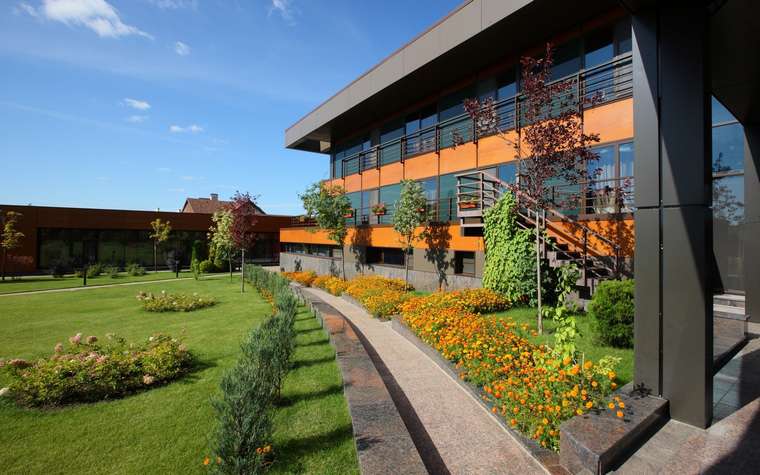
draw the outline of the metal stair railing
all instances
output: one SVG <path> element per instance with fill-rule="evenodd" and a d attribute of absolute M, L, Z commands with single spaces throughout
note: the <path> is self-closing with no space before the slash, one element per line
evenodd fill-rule
<path fill-rule="evenodd" d="M 562 241 L 569 247 L 568 251 L 561 249 L 553 242 L 548 242 L 554 250 L 565 259 L 580 264 L 584 285 L 588 285 L 589 271 L 588 261 L 592 256 L 612 258 L 612 269 L 607 268 L 612 271 L 615 279 L 619 278 L 619 265 L 620 245 L 555 209 L 551 208 L 537 214 L 535 210 L 529 209 L 518 211 L 518 215 L 525 221 L 519 225 L 526 229 L 530 227 L 534 228 L 537 220 L 543 229 L 553 235 L 555 241 Z M 486 172 L 480 171 L 457 175 L 457 203 L 460 208 L 461 216 L 461 204 L 472 202 L 474 197 L 478 212 L 473 215 L 482 216 L 482 212 L 494 205 L 503 192 L 509 189 L 507 183 Z M 542 257 L 546 256 L 547 241 L 542 235 L 538 244 L 541 248 Z M 612 249 L 612 253 L 603 247 L 595 245 L 591 237 Z M 557 223 L 567 223 L 578 231 L 572 232 Z M 546 213 L 548 213 L 560 219 L 557 221 L 547 220 Z M 572 247 L 579 253 L 580 257 L 573 255 Z M 467 180 L 463 185 L 462 180 Z M 463 222 L 464 216 L 459 221 Z"/>

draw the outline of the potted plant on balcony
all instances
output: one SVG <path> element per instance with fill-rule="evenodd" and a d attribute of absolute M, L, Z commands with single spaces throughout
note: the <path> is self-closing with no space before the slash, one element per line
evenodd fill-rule
<path fill-rule="evenodd" d="M 473 195 L 465 195 L 460 198 L 459 205 L 459 209 L 472 209 L 477 207 L 478 202 L 478 198 Z"/>
<path fill-rule="evenodd" d="M 381 203 L 378 203 L 371 206 L 370 209 L 375 215 L 382 215 L 386 214 L 387 210 L 387 207 L 385 202 Z"/>
<path fill-rule="evenodd" d="M 344 214 L 343 217 L 346 218 L 352 218 L 354 215 L 354 210 L 351 210 L 351 211 Z"/>

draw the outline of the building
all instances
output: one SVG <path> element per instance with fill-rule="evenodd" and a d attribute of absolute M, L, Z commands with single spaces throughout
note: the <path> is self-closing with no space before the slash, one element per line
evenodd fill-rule
<path fill-rule="evenodd" d="M 22 214 L 15 228 L 26 235 L 21 241 L 21 247 L 9 251 L 9 256 L 29 256 L 34 259 L 28 266 L 8 271 L 28 273 L 43 272 L 51 260 L 70 256 L 80 263 L 84 257 L 90 262 L 98 262 L 122 266 L 135 262 L 147 267 L 153 263 L 153 246 L 149 236 L 152 232 L 151 222 L 159 218 L 164 222 L 170 222 L 172 230 L 169 240 L 159 246 L 159 251 L 171 249 L 182 249 L 189 257 L 194 240 L 206 242 L 209 228 L 214 225 L 212 213 L 226 202 L 218 200 L 218 195 L 212 195 L 211 199 L 187 199 L 183 210 L 175 212 L 115 210 L 29 206 L 0 205 L 0 210 L 18 212 Z M 279 230 L 290 224 L 291 216 L 268 215 L 261 213 L 256 228 L 257 240 L 246 261 L 257 263 L 270 263 L 279 260 Z M 163 259 L 159 257 L 159 265 L 163 265 Z"/>
<path fill-rule="evenodd" d="M 600 133 L 601 179 L 613 183 L 635 176 L 634 200 L 621 207 L 582 195 L 580 207 L 570 211 L 584 227 L 566 226 L 555 217 L 554 237 L 576 251 L 582 247 L 600 262 L 620 262 L 615 273 L 636 273 L 636 382 L 669 399 L 672 417 L 701 427 L 709 425 L 712 415 L 712 295 L 718 290 L 746 294 L 747 314 L 760 322 L 760 204 L 758 62 L 747 58 L 746 45 L 758 44 L 758 33 L 751 20 L 760 18 L 759 4 L 750 0 L 705 1 L 595 0 L 585 2 L 469 0 L 287 129 L 285 147 L 321 154 L 330 170 L 330 183 L 344 186 L 355 209 L 347 245 L 340 250 L 322 234 L 305 231 L 313 222 L 293 220 L 291 228 L 281 230 L 283 267 L 335 272 L 339 256 L 344 255 L 351 273 L 371 272 L 400 277 L 404 261 L 387 215 L 375 216 L 369 212 L 370 205 L 398 200 L 402 177 L 424 182 L 430 209 L 436 213 L 438 239 L 415 248 L 410 267 L 417 287 L 477 285 L 484 263 L 483 241 L 477 234 L 479 212 L 462 207 L 463 197 L 475 188 L 481 210 L 487 205 L 484 191 L 497 179 L 508 182 L 515 173 L 514 160 L 497 137 L 475 137 L 461 105 L 464 98 L 493 98 L 498 101 L 499 121 L 517 141 L 520 135 L 519 57 L 541 54 L 547 41 L 557 46 L 552 78 L 573 80 L 579 94 L 601 93 L 601 103 L 583 112 L 584 129 Z M 452 129 L 464 136 L 466 143 L 453 149 Z M 558 183 L 554 191 L 581 193 Z"/>

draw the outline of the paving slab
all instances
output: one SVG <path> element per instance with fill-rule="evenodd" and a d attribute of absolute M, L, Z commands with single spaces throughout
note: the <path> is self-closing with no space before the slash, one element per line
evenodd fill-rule
<path fill-rule="evenodd" d="M 313 293 L 344 315 L 365 345 L 399 410 L 416 445 L 431 474 L 549 474 L 548 470 L 537 460 L 465 390 L 451 377 L 413 345 L 393 330 L 389 321 L 372 318 L 367 312 L 344 300 L 317 289 L 308 289 L 309 293 Z"/>

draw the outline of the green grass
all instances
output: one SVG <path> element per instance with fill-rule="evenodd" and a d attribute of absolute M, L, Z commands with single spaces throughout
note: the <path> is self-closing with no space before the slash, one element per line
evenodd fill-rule
<path fill-rule="evenodd" d="M 72 275 L 68 275 L 61 278 L 54 278 L 50 276 L 25 276 L 18 280 L 13 280 L 7 276 L 5 281 L 0 283 L 0 294 L 73 288 L 83 288 L 83 278 L 79 278 Z M 176 279 L 176 273 L 168 271 L 160 271 L 156 274 L 152 271 L 148 271 L 144 276 L 130 276 L 125 273 L 120 273 L 118 278 L 113 279 L 104 274 L 96 277 L 87 278 L 87 287 L 150 281 Z M 187 270 L 179 272 L 179 278 L 193 278 L 191 271 Z M 221 272 L 220 274 L 201 275 L 201 278 L 230 276 Z"/>
<path fill-rule="evenodd" d="M 594 334 L 591 328 L 592 318 L 584 313 L 576 314 L 576 321 L 582 335 L 577 342 L 579 356 L 587 361 L 597 362 L 604 356 L 611 355 L 622 359 L 615 369 L 617 383 L 619 388 L 633 379 L 633 349 L 624 349 L 614 348 L 597 343 L 594 339 Z M 519 324 L 524 323 L 530 324 L 532 329 L 537 330 L 537 308 L 519 308 L 519 307 L 495 314 L 498 317 L 504 317 L 511 316 L 513 321 Z M 554 344 L 554 334 L 557 324 L 554 320 L 543 318 L 543 335 L 528 336 L 529 340 L 538 345 L 547 344 L 552 348 Z"/>
<path fill-rule="evenodd" d="M 139 285 L 108 287 L 72 292 L 0 296 L 3 311 L 0 315 L 0 357 L 33 359 L 52 355 L 54 346 L 79 332 L 104 339 L 106 333 L 115 332 L 129 341 L 136 341 L 158 332 L 179 336 L 185 327 L 184 344 L 197 360 L 194 371 L 171 384 L 118 400 L 72 406 L 55 410 L 21 409 L 6 398 L 0 398 L 0 457 L 3 473 L 119 474 L 150 473 L 204 473 L 203 460 L 210 454 L 206 437 L 213 423 L 213 412 L 208 398 L 219 393 L 218 384 L 223 368 L 234 363 L 240 351 L 238 344 L 244 335 L 269 312 L 269 305 L 249 287 L 245 294 L 241 294 L 239 280 L 231 285 L 228 279 L 179 280 Z M 301 308 L 297 323 L 298 336 L 293 371 L 285 381 L 283 391 L 284 404 L 277 409 L 272 447 L 277 457 L 272 473 L 349 473 L 358 471 L 350 420 L 343 395 L 341 379 L 329 342 L 313 317 Z M 215 297 L 219 303 L 215 307 L 184 313 L 155 314 L 142 311 L 135 297 L 139 290 L 159 292 L 197 292 Z M 0 374 L 0 388 L 8 384 L 5 375 Z"/>

